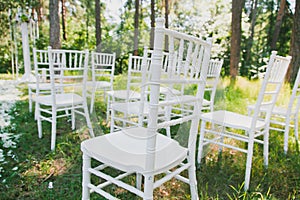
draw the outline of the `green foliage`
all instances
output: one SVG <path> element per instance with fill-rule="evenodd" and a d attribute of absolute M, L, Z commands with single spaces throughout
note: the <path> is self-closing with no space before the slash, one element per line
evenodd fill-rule
<path fill-rule="evenodd" d="M 170 2 L 169 28 L 178 30 L 198 36 L 208 37 L 212 37 L 214 45 L 212 52 L 212 57 L 224 59 L 224 63 L 222 71 L 222 76 L 229 75 L 230 61 L 230 31 L 231 1 L 227 0 L 199 1 L 188 1 L 179 0 Z M 270 43 L 272 38 L 278 8 L 279 4 L 274 1 L 258 1 L 257 17 L 252 47 L 250 50 L 251 54 L 250 58 L 246 57 L 249 34 L 249 28 L 251 20 L 251 12 L 248 16 L 249 8 L 245 8 L 242 21 L 242 29 L 241 58 L 240 75 L 250 78 L 253 74 L 249 69 L 256 69 L 264 65 L 270 54 Z M 129 53 L 133 52 L 134 8 L 134 0 L 126 0 L 120 14 L 121 22 L 111 21 L 111 13 L 107 13 L 106 8 L 108 1 L 101 1 L 101 22 L 102 36 L 101 51 L 108 52 L 116 52 L 117 57 L 116 66 L 116 74 L 121 73 L 127 69 L 126 61 Z M 82 0 L 80 1 L 70 1 L 67 7 L 66 17 L 67 21 L 67 40 L 62 41 L 62 48 L 71 49 L 83 49 L 96 50 L 95 30 L 94 1 Z M 38 0 L 32 1 L 8 1 L 0 2 L 0 33 L 2 37 L 0 44 L 1 52 L 0 57 L 1 73 L 11 71 L 11 50 L 12 42 L 10 38 L 8 9 L 11 8 L 11 17 L 10 21 L 14 21 L 18 7 L 23 8 L 24 12 L 28 8 L 40 6 Z M 150 34 L 150 1 L 143 1 L 140 6 L 139 43 L 139 52 L 145 46 L 149 46 Z M 289 47 L 292 22 L 292 14 L 286 11 L 281 28 L 280 36 L 277 43 L 277 50 L 280 55 L 286 55 L 289 51 Z M 46 48 L 49 44 L 49 21 L 45 18 L 39 23 L 40 37 L 36 42 L 36 48 Z M 164 16 L 164 5 L 161 0 L 156 3 L 156 16 Z M 18 50 L 19 54 L 18 58 L 20 62 L 19 66 L 22 68 L 22 48 L 21 43 L 19 40 Z M 20 30 L 13 30 L 16 34 Z"/>
<path fill-rule="evenodd" d="M 274 1 L 262 0 L 264 1 L 258 1 L 258 5 L 256 15 L 256 20 L 254 32 L 254 36 L 251 49 L 250 50 L 251 55 L 248 61 L 246 57 L 247 51 L 247 47 L 249 44 L 249 37 L 244 33 L 248 31 L 244 29 L 241 45 L 242 51 L 240 75 L 250 78 L 255 74 L 249 71 L 252 69 L 256 70 L 260 67 L 266 64 L 270 55 L 270 48 L 276 21 L 276 18 L 279 7 L 279 3 Z M 286 11 L 284 16 L 282 25 L 280 31 L 280 35 L 277 42 L 277 46 L 276 50 L 279 55 L 287 55 L 289 52 L 289 48 L 291 35 L 292 19 L 292 15 Z M 252 15 L 249 15 L 248 23 L 250 26 Z"/>

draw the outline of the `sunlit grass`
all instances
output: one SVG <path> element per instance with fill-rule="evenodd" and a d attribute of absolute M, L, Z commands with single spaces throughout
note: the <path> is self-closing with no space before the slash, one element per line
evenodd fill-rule
<path fill-rule="evenodd" d="M 78 117 L 77 131 L 72 131 L 70 123 L 65 119 L 59 119 L 55 152 L 50 151 L 50 139 L 51 125 L 47 122 L 43 122 L 44 137 L 39 139 L 37 133 L 37 127 L 34 115 L 28 111 L 27 89 L 25 84 L 19 86 L 23 93 L 22 100 L 17 103 L 10 113 L 12 117 L 11 126 L 1 129 L 0 133 L 9 132 L 22 135 L 17 139 L 17 148 L 5 149 L 6 153 L 11 152 L 15 157 L 6 157 L 6 163 L 1 163 L 4 168 L 0 182 L 1 199 L 81 199 L 81 178 L 82 154 L 80 150 L 80 142 L 89 138 L 84 119 Z M 199 199 L 300 199 L 300 162 L 299 149 L 295 140 L 291 137 L 289 145 L 289 151 L 286 156 L 283 152 L 283 134 L 275 131 L 271 131 L 270 138 L 270 145 L 269 166 L 267 170 L 263 166 L 262 145 L 255 145 L 250 191 L 245 193 L 243 189 L 246 156 L 241 153 L 225 149 L 220 156 L 216 146 L 211 149 L 205 160 L 197 170 Z M 229 88 L 229 78 L 221 79 L 216 97 L 216 110 L 225 109 L 247 114 L 247 105 L 255 103 L 260 85 L 260 81 L 249 81 L 240 77 L 235 87 Z M 178 181 L 172 180 L 155 190 L 155 199 L 179 199 L 184 200 L 190 198 L 188 185 Z M 97 135 L 109 133 L 109 124 L 106 120 L 106 104 L 100 97 L 95 104 L 95 111 L 91 116 L 94 130 Z M 126 191 L 115 187 L 108 188 L 122 199 L 139 199 Z M 125 75 L 116 77 L 115 89 L 124 88 Z M 283 104 L 288 101 L 288 95 L 282 95 L 280 100 Z M 289 95 L 290 89 L 287 84 L 283 90 Z M 92 199 L 105 199 L 93 196 Z M 51 182 L 54 188 L 49 188 Z M 0 146 L 4 144 L 1 140 Z"/>

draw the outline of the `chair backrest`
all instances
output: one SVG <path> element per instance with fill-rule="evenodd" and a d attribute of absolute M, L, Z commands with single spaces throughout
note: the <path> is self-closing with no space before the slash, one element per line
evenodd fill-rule
<path fill-rule="evenodd" d="M 209 96 L 207 100 L 210 102 L 210 105 L 205 106 L 201 109 L 209 109 L 213 108 L 214 100 L 219 80 L 220 74 L 222 68 L 223 62 L 223 60 L 213 59 L 211 59 L 209 63 L 208 71 L 207 76 L 207 81 L 205 91 L 209 93 Z"/>
<path fill-rule="evenodd" d="M 81 95 L 86 99 L 86 85 L 88 65 L 89 58 L 89 54 L 88 50 L 81 51 L 77 50 L 70 50 L 54 49 L 48 48 L 48 54 L 50 66 L 50 72 L 51 92 L 53 99 L 53 104 L 55 104 L 55 96 L 59 93 L 77 93 Z M 56 67 L 55 58 L 57 57 L 54 55 L 63 55 L 63 61 L 60 67 Z"/>
<path fill-rule="evenodd" d="M 139 56 L 135 56 L 131 54 L 129 54 L 128 70 L 127 85 L 127 89 L 130 90 L 134 90 L 140 86 L 142 79 L 142 63 L 143 57 Z"/>
<path fill-rule="evenodd" d="M 114 53 L 106 53 L 92 52 L 91 54 L 92 66 L 91 71 L 92 69 L 92 81 L 106 81 L 110 82 L 110 85 L 113 86 L 114 75 L 115 67 L 116 54 Z"/>
<path fill-rule="evenodd" d="M 49 57 L 49 51 L 47 51 L 52 48 L 48 46 L 48 50 L 40 50 L 33 48 L 33 49 L 34 69 L 36 78 L 37 90 L 37 95 L 39 94 L 40 88 L 40 84 L 50 82 L 50 73 L 49 62 L 50 64 Z M 59 68 L 63 65 L 65 57 L 63 52 L 57 52 L 53 51 L 52 54 L 52 59 L 53 65 L 55 68 Z"/>
<path fill-rule="evenodd" d="M 143 81 L 140 75 L 142 68 L 143 59 L 145 59 L 145 69 L 147 74 L 146 78 L 149 78 L 151 74 L 150 73 L 151 57 L 153 52 L 154 51 L 147 48 L 149 47 L 145 46 L 144 45 L 143 55 L 141 56 L 132 56 L 132 54 L 130 54 L 129 61 L 129 69 L 131 68 L 135 68 L 132 71 L 137 73 L 137 75 L 136 79 L 142 82 Z M 165 51 L 163 51 L 162 59 L 162 63 L 161 73 L 164 75 L 168 75 L 170 72 L 168 70 L 169 53 Z M 140 82 L 138 85 L 140 86 Z"/>
<path fill-rule="evenodd" d="M 290 115 L 292 111 L 293 112 L 297 114 L 299 111 L 300 107 L 300 70 L 298 70 L 297 76 L 294 82 L 294 84 L 290 98 L 287 111 L 287 115 Z M 299 115 L 295 116 L 297 117 Z"/>
<path fill-rule="evenodd" d="M 145 47 L 144 50 L 144 55 L 142 56 L 137 56 L 130 54 L 129 55 L 128 67 L 127 86 L 127 99 L 130 99 L 130 95 L 131 95 L 137 92 L 137 93 L 141 92 L 141 86 L 146 80 L 148 76 L 149 75 L 143 76 L 143 73 L 149 74 L 148 73 L 150 62 L 150 58 L 147 57 L 148 51 L 147 47 Z M 145 72 L 142 70 L 146 70 Z M 145 61 L 142 60 L 145 59 Z M 145 67 L 145 69 L 142 68 Z M 144 76 L 144 81 L 143 79 Z M 143 65 L 144 63 L 144 67 Z"/>
<path fill-rule="evenodd" d="M 34 67 L 35 75 L 38 83 L 39 82 L 46 82 L 49 77 L 49 71 L 47 74 L 47 72 L 49 69 L 49 64 L 48 51 L 46 50 L 39 50 L 35 48 L 33 48 L 33 53 Z"/>
<path fill-rule="evenodd" d="M 156 140 L 155 134 L 158 129 L 167 127 L 189 121 L 191 121 L 191 125 L 189 137 L 188 149 L 190 154 L 194 156 L 195 150 L 196 138 L 198 130 L 199 117 L 206 81 L 207 71 L 210 58 L 211 43 L 210 39 L 206 41 L 200 38 L 181 33 L 164 28 L 164 19 L 159 18 L 156 22 L 154 45 L 154 49 L 151 58 L 150 76 L 148 82 L 144 87 L 150 86 L 150 99 L 149 103 L 150 107 L 148 120 L 147 145 L 147 154 L 146 167 L 150 172 L 154 167 Z M 197 91 L 195 96 L 186 100 L 186 102 L 179 102 L 175 99 L 159 101 L 160 85 L 174 85 L 172 84 L 196 85 Z M 167 107 L 181 103 L 186 103 L 194 102 L 194 109 L 192 114 L 183 116 L 181 118 L 171 119 L 171 117 L 168 121 L 160 122 L 158 120 L 158 107 Z M 170 72 L 169 76 L 164 76 L 162 72 L 163 67 L 163 49 L 165 38 L 168 38 L 168 71 Z M 184 73 L 175 73 L 177 69 L 183 70 Z"/>
<path fill-rule="evenodd" d="M 266 73 L 262 83 L 258 98 L 256 102 L 254 111 L 253 115 L 252 128 L 254 130 L 255 125 L 260 113 L 261 106 L 265 106 L 267 108 L 265 114 L 266 114 L 264 119 L 266 123 L 269 123 L 272 111 L 283 83 L 291 58 L 290 56 L 284 57 L 276 55 L 277 53 L 276 51 L 272 51 L 268 64 Z"/>

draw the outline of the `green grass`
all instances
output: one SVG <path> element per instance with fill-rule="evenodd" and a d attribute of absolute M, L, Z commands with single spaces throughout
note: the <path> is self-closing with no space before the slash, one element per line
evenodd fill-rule
<path fill-rule="evenodd" d="M 38 139 L 36 122 L 33 113 L 29 113 L 28 109 L 27 90 L 25 84 L 19 87 L 24 92 L 23 100 L 19 101 L 9 113 L 12 117 L 11 125 L 0 130 L 0 134 L 7 133 L 13 133 L 10 140 L 16 142 L 16 147 L 2 148 L 4 142 L 0 140 L 0 148 L 5 156 L 5 162 L 0 162 L 2 168 L 0 180 L 0 199 L 6 200 L 15 199 L 81 199 L 81 176 L 82 154 L 80 150 L 80 143 L 89 136 L 83 119 L 79 119 L 79 129 L 72 131 L 70 123 L 61 118 L 58 123 L 58 131 L 55 152 L 50 151 L 50 135 L 51 127 L 49 123 L 43 123 L 43 129 L 45 133 L 42 139 Z M 245 154 L 224 150 L 221 155 L 212 151 L 206 157 L 197 169 L 199 199 L 300 199 L 300 160 L 298 144 L 290 138 L 288 155 L 283 154 L 283 134 L 272 130 L 270 136 L 270 152 L 268 169 L 263 168 L 262 146 L 256 144 L 253 160 L 252 174 L 249 192 L 245 193 L 243 189 L 243 184 L 245 168 Z M 227 79 L 223 79 L 216 96 L 216 109 L 226 109 L 246 114 L 246 106 L 250 103 L 254 103 L 259 87 L 259 82 L 250 82 L 244 79 L 239 79 L 235 87 L 230 89 Z M 190 199 L 189 187 L 181 182 L 172 180 L 155 190 L 155 199 Z M 95 103 L 96 108 L 92 118 L 94 128 L 97 135 L 109 132 L 109 126 L 106 122 L 106 110 L 105 103 L 99 100 Z M 123 190 L 112 187 L 108 189 L 112 191 L 122 199 L 140 199 Z M 286 95 L 281 95 L 282 102 L 286 101 Z M 53 189 L 48 188 L 50 182 L 53 182 Z M 92 194 L 93 199 L 103 199 Z"/>

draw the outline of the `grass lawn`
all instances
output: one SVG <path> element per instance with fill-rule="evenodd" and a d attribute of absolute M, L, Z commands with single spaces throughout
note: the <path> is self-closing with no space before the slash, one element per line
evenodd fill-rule
<path fill-rule="evenodd" d="M 50 149 L 50 138 L 51 126 L 48 122 L 43 123 L 44 134 L 42 139 L 38 138 L 36 121 L 34 119 L 34 114 L 28 111 L 27 86 L 24 84 L 19 86 L 23 94 L 22 100 L 17 102 L 10 112 L 11 118 L 11 125 L 0 130 L 0 134 L 6 134 L 6 140 L 0 141 L 0 147 L 3 157 L 0 156 L 0 199 L 6 200 L 13 199 L 81 199 L 81 176 L 82 154 L 80 150 L 80 142 L 89 137 L 83 118 L 78 120 L 76 131 L 72 131 L 70 123 L 61 118 L 58 122 L 56 149 L 53 153 Z M 249 192 L 245 193 L 243 189 L 246 155 L 234 151 L 225 149 L 220 156 L 213 145 L 197 170 L 199 199 L 300 199 L 300 160 L 298 144 L 291 135 L 289 143 L 289 150 L 286 156 L 283 151 L 283 134 L 275 131 L 270 131 L 270 149 L 268 170 L 263 167 L 262 145 L 256 145 L 253 160 L 253 166 Z M 255 98 L 259 89 L 258 81 L 248 81 L 239 77 L 235 88 L 228 88 L 228 79 L 223 79 L 217 92 L 215 109 L 226 109 L 246 114 L 247 105 L 255 102 Z M 189 188 L 186 184 L 173 180 L 155 190 L 155 199 L 190 199 Z M 91 117 L 96 135 L 109 133 L 109 125 L 106 121 L 106 106 L 102 99 L 95 103 L 95 111 Z M 113 187 L 109 188 L 121 199 L 140 199 L 121 189 Z M 279 103 L 284 103 L 288 101 L 289 86 L 284 86 L 283 93 L 279 98 Z M 11 147 L 5 148 L 5 142 L 12 142 Z M 98 196 L 92 195 L 92 199 L 105 199 Z"/>

